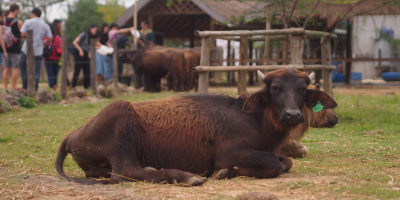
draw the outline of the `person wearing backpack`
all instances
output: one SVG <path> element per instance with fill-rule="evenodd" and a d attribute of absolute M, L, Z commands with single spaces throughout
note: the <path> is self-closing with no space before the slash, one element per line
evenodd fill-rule
<path fill-rule="evenodd" d="M 59 90 L 59 88 L 57 84 L 57 79 L 59 71 L 61 67 L 59 64 L 59 62 L 61 55 L 62 51 L 61 30 L 61 21 L 57 19 L 55 19 L 52 24 L 49 25 L 54 39 L 53 39 L 51 43 L 46 44 L 45 48 L 44 49 L 43 55 L 45 62 L 44 62 L 48 78 L 48 82 L 49 86 L 53 91 L 58 90 Z M 47 39 L 46 37 L 43 39 Z M 68 78 L 67 81 L 68 83 Z"/>
<path fill-rule="evenodd" d="M 11 83 L 11 90 L 15 90 L 16 85 L 18 78 L 20 66 L 21 47 L 20 42 L 21 34 L 20 30 L 23 24 L 23 21 L 16 19 L 20 12 L 20 8 L 18 4 L 12 3 L 9 8 L 9 15 L 4 18 L 3 23 L 3 30 L 10 26 L 13 37 L 12 41 L 11 46 L 7 48 L 8 58 L 3 57 L 3 68 L 4 66 L 3 75 L 3 82 L 4 88 L 7 88 L 8 82 L 8 76 L 11 68 L 12 68 Z"/>
<path fill-rule="evenodd" d="M 38 8 L 34 8 L 31 12 L 31 19 L 26 20 L 20 30 L 21 32 L 21 37 L 24 38 L 26 37 L 26 32 L 29 30 L 33 30 L 33 45 L 35 64 L 35 88 L 37 92 L 39 82 L 41 66 L 41 63 L 43 59 L 43 51 L 44 43 L 51 43 L 53 36 L 51 32 L 50 28 L 47 23 L 40 19 L 42 11 Z M 21 49 L 22 53 L 21 54 L 20 64 L 21 68 L 21 73 L 23 88 L 25 91 L 28 87 L 27 75 L 28 77 L 27 68 L 27 41 L 25 41 Z M 46 36 L 48 42 L 43 42 L 43 37 Z"/>
<path fill-rule="evenodd" d="M 73 41 L 73 46 L 77 49 L 78 53 L 77 55 L 74 55 L 75 61 L 75 65 L 72 83 L 72 87 L 74 90 L 77 83 L 77 82 L 81 69 L 83 70 L 83 85 L 85 89 L 86 89 L 90 87 L 90 59 L 97 59 L 95 58 L 89 58 L 90 53 L 91 49 L 91 39 L 98 39 L 98 29 L 97 25 L 93 24 L 92 25 L 91 24 L 86 32 L 84 32 L 80 33 L 77 38 Z M 93 49 L 94 51 L 97 49 Z"/>

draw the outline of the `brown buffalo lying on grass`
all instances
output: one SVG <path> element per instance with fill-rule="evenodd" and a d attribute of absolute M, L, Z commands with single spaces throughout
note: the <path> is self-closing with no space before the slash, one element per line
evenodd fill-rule
<path fill-rule="evenodd" d="M 68 181 L 88 184 L 103 183 L 109 184 L 132 180 L 153 182 L 182 183 L 190 185 L 200 185 L 205 181 L 194 174 L 201 174 L 210 177 L 214 171 L 217 178 L 232 178 L 238 176 L 246 176 L 260 178 L 270 178 L 278 176 L 292 167 L 292 162 L 290 158 L 272 153 L 279 145 L 289 137 L 290 132 L 306 121 L 308 112 L 304 112 L 306 106 L 312 108 L 319 104 L 325 109 L 331 109 L 337 106 L 336 102 L 328 95 L 322 91 L 306 89 L 311 80 L 306 73 L 293 69 L 282 69 L 263 75 L 261 72 L 260 77 L 265 84 L 264 88 L 250 96 L 242 95 L 237 98 L 225 95 L 198 95 L 177 97 L 166 99 L 133 103 L 125 101 L 117 101 L 112 103 L 86 124 L 68 135 L 61 144 L 56 161 L 57 172 Z M 110 177 L 110 179 L 96 180 L 67 177 L 63 170 L 63 162 L 68 153 L 72 154 L 75 161 L 86 173 L 86 177 Z M 144 166 L 151 166 L 159 170 L 145 170 Z"/>

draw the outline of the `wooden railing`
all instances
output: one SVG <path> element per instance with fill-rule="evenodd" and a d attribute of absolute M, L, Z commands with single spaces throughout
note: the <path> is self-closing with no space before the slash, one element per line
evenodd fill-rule
<path fill-rule="evenodd" d="M 303 54 L 302 41 L 303 37 L 312 38 L 320 38 L 322 43 L 326 37 L 334 38 L 338 37 L 336 35 L 318 31 L 306 31 L 302 28 L 292 28 L 290 29 L 264 30 L 250 31 L 196 31 L 196 34 L 202 38 L 201 57 L 200 66 L 194 68 L 194 71 L 199 73 L 199 84 L 198 91 L 201 93 L 208 93 L 209 83 L 209 72 L 226 71 L 237 71 L 239 75 L 238 78 L 238 94 L 246 93 L 247 85 L 246 77 L 247 71 L 257 71 L 255 70 L 270 71 L 285 68 L 293 68 L 301 70 L 323 70 L 324 87 L 324 91 L 331 96 L 333 96 L 332 83 L 332 70 L 336 69 L 335 66 L 331 66 L 331 46 L 330 42 L 324 42 L 321 49 L 322 53 L 322 65 L 303 65 L 302 54 Z M 275 39 L 290 38 L 290 48 L 291 56 L 289 65 L 275 65 L 253 66 L 248 66 L 249 61 L 248 48 L 250 39 L 260 41 L 266 38 L 258 36 L 265 36 L 270 34 L 269 38 Z M 210 47 L 211 41 L 210 37 L 213 37 L 240 41 L 240 51 L 239 66 L 216 66 L 210 67 Z"/>

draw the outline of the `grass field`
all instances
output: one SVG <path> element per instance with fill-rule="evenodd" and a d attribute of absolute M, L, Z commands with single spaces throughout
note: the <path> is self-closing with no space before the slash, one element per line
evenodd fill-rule
<path fill-rule="evenodd" d="M 81 186 L 65 182 L 57 176 L 54 170 L 54 162 L 60 142 L 68 133 L 82 125 L 107 105 L 114 100 L 106 100 L 93 104 L 86 102 L 63 106 L 59 105 L 41 105 L 36 109 L 24 109 L 0 115 L 0 199 L 25 198 L 38 198 L 83 199 L 95 197 L 100 199 L 137 197 L 172 198 L 189 199 L 193 198 L 204 199 L 233 199 L 248 191 L 260 191 L 272 193 L 283 199 L 322 199 L 344 199 L 385 199 L 400 198 L 400 96 L 396 95 L 377 96 L 361 95 L 346 95 L 336 94 L 335 99 L 338 103 L 339 107 L 335 110 L 340 120 L 337 126 L 331 129 L 311 129 L 307 135 L 303 138 L 302 143 L 310 149 L 310 156 L 300 159 L 295 159 L 293 167 L 290 172 L 273 179 L 265 179 L 239 178 L 218 181 L 210 180 L 202 186 L 188 188 L 177 186 L 146 183 L 127 183 L 110 186 Z M 167 92 L 156 94 L 138 94 L 119 98 L 134 102 L 167 97 L 181 94 Z M 68 175 L 84 177 L 83 173 L 69 155 L 66 161 L 64 169 Z"/>

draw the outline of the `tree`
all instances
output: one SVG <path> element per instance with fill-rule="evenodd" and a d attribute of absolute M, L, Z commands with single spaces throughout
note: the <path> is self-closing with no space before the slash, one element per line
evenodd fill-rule
<path fill-rule="evenodd" d="M 109 23 L 111 23 L 117 20 L 126 10 L 126 8 L 122 5 L 120 5 L 118 0 L 106 0 L 104 7 L 103 5 L 98 7 L 98 11 L 104 14 L 103 21 Z"/>
<path fill-rule="evenodd" d="M 39 8 L 42 10 L 43 14 L 43 19 L 46 19 L 47 21 L 47 7 L 48 7 L 55 4 L 64 2 L 66 0 L 11 0 L 13 1 L 8 1 L 4 2 L 4 6 L 8 9 L 9 5 L 12 3 L 17 3 L 20 7 L 21 12 L 19 16 L 19 19 L 23 20 L 31 18 L 30 17 L 30 15 L 33 8 Z"/>
<path fill-rule="evenodd" d="M 86 31 L 91 24 L 95 24 L 99 25 L 103 19 L 103 13 L 98 12 L 99 5 L 96 0 L 79 0 L 74 3 L 68 5 L 68 17 L 65 21 L 65 32 L 68 37 L 68 42 L 70 43 L 82 32 Z"/>

